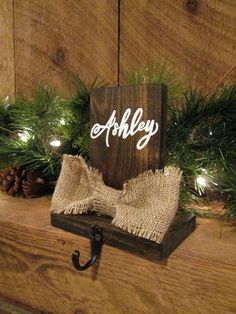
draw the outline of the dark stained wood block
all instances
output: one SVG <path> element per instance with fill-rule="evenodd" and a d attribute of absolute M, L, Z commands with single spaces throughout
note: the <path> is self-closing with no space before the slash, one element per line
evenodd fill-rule
<path fill-rule="evenodd" d="M 127 108 L 131 108 L 131 114 L 128 122 L 130 123 L 134 113 L 140 106 L 143 110 L 143 115 L 140 121 L 155 120 L 159 126 L 158 132 L 152 136 L 149 142 L 143 149 L 139 150 L 135 147 L 138 141 L 145 133 L 144 131 L 138 132 L 133 136 L 130 136 L 125 139 L 121 137 L 113 136 L 110 131 L 109 140 L 109 147 L 106 146 L 106 139 L 105 132 L 96 139 L 90 139 L 90 162 L 92 166 L 100 170 L 103 174 L 104 182 L 108 185 L 118 189 L 122 188 L 124 181 L 130 179 L 147 170 L 162 168 L 164 165 L 167 110 L 167 86 L 163 84 L 146 84 L 148 85 L 127 86 L 99 88 L 92 91 L 90 103 L 90 118 L 91 126 L 97 123 L 105 126 L 113 111 L 116 110 L 116 117 L 119 124 Z"/>
<path fill-rule="evenodd" d="M 103 229 L 103 243 L 107 244 L 154 261 L 157 260 L 161 260 L 167 257 L 192 233 L 196 226 L 196 216 L 192 214 L 181 215 L 177 215 L 165 236 L 162 242 L 158 244 L 152 241 L 135 236 L 112 225 L 111 222 L 112 218 L 105 216 L 97 216 L 93 214 L 77 215 L 68 215 L 51 213 L 51 224 L 55 227 L 89 238 L 89 234 L 91 225 L 95 224 Z"/>
<path fill-rule="evenodd" d="M 90 110 L 91 134 L 96 135 L 90 139 L 90 164 L 102 172 L 104 183 L 117 189 L 122 188 L 124 181 L 135 177 L 141 173 L 150 169 L 154 170 L 164 168 L 167 114 L 167 85 L 149 84 L 147 85 L 127 86 L 99 88 L 92 91 L 90 103 Z M 103 239 L 104 243 L 139 255 L 152 260 L 162 259 L 169 256 L 182 241 L 195 229 L 196 223 L 196 219 L 195 215 L 176 216 L 162 242 L 158 244 L 152 241 L 135 236 L 116 227 L 111 224 L 112 218 L 104 216 L 96 216 L 95 214 L 79 215 L 67 215 L 51 213 L 51 225 L 82 236 L 89 237 L 91 225 L 95 224 L 103 229 Z M 146 130 L 139 131 L 123 139 L 118 132 L 112 133 L 112 127 L 107 134 L 109 128 L 108 121 L 115 126 L 115 122 L 119 125 L 128 109 L 130 114 L 126 121 L 126 128 L 132 125 L 138 125 L 138 123 L 131 122 L 136 111 L 141 109 L 142 113 L 141 119 L 139 116 L 139 122 L 147 123 L 147 121 L 158 127 L 158 131 L 150 138 L 146 146 L 141 149 L 137 149 L 137 144 L 144 135 Z"/>

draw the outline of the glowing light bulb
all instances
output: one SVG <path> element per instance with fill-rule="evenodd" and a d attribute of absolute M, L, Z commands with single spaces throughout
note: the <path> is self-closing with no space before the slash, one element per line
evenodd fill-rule
<path fill-rule="evenodd" d="M 50 145 L 54 147 L 60 147 L 61 146 L 61 142 L 58 140 L 54 140 L 50 142 Z"/>
<path fill-rule="evenodd" d="M 65 125 L 66 124 L 64 119 L 63 117 L 60 121 L 61 125 Z"/>
<path fill-rule="evenodd" d="M 9 105 L 10 97 L 8 96 L 3 100 L 4 106 L 5 111 L 7 108 L 8 110 L 8 108 L 10 104 Z"/>
<path fill-rule="evenodd" d="M 206 185 L 207 183 L 205 178 L 201 176 L 198 176 L 196 180 L 197 184 L 202 187 L 206 187 Z"/>
<path fill-rule="evenodd" d="M 27 142 L 29 138 L 29 134 L 25 133 L 18 133 L 18 135 L 23 142 Z"/>
<path fill-rule="evenodd" d="M 213 135 L 212 131 L 210 131 L 209 134 L 211 137 Z"/>

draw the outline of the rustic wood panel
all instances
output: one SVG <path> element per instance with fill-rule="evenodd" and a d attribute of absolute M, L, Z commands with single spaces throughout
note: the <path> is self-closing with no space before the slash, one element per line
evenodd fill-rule
<path fill-rule="evenodd" d="M 222 0 L 224 1 L 212 0 L 175 0 L 155 1 L 133 0 L 127 1 L 121 0 L 120 39 L 120 82 L 125 83 L 125 74 L 127 70 L 137 69 L 142 66 L 163 60 L 167 60 L 175 65 L 181 74 L 183 74 L 192 79 L 192 84 L 207 91 L 217 84 L 220 79 L 236 65 L 236 0 Z"/>
<path fill-rule="evenodd" d="M 90 162 L 92 166 L 100 170 L 103 174 L 104 182 L 108 185 L 118 188 L 122 188 L 124 181 L 130 179 L 147 170 L 162 168 L 164 164 L 165 148 L 165 137 L 167 113 L 167 87 L 164 85 L 151 85 L 127 86 L 100 88 L 93 91 L 91 95 L 90 115 L 91 127 L 97 123 L 105 126 L 113 111 L 116 110 L 116 120 L 119 124 L 127 108 L 131 108 L 131 114 L 128 120 L 129 126 L 131 125 L 131 120 L 136 110 L 141 107 L 144 111 L 140 121 L 154 120 L 159 126 L 158 132 L 152 136 L 149 142 L 143 149 L 139 150 L 136 147 L 137 142 L 147 133 L 138 131 L 134 136 L 129 136 L 125 139 L 112 135 L 112 130 L 109 134 L 109 147 L 106 146 L 106 131 L 96 139 L 90 139 Z"/>
<path fill-rule="evenodd" d="M 14 65 L 14 50 L 13 27 L 13 0 L 1 0 L 0 3 L 0 98 L 9 96 L 14 98 L 15 94 L 15 88 Z"/>
<path fill-rule="evenodd" d="M 117 80 L 117 41 L 118 9 L 116 0 L 55 0 L 51 1 L 45 0 L 14 0 L 15 26 L 15 45 L 16 67 L 16 88 L 17 92 L 30 93 L 35 85 L 41 80 L 50 83 L 51 85 L 64 92 L 71 92 L 71 84 L 68 78 L 68 71 L 73 71 L 79 74 L 85 80 L 92 82 L 97 76 L 111 84 L 116 84 Z"/>
<path fill-rule="evenodd" d="M 71 262 L 71 251 L 77 249 L 81 251 L 82 263 L 86 259 L 89 252 L 89 240 L 57 229 L 49 226 L 49 212 L 50 200 L 45 198 L 30 200 L 14 198 L 0 194 L 0 287 L 0 294 L 24 304 L 28 304 L 35 308 L 54 313 L 63 314 L 81 313 L 148 314 L 152 313 L 203 314 L 215 313 L 220 314 L 235 313 L 236 275 L 235 271 L 236 257 L 236 237 L 235 228 L 228 223 L 214 220 L 198 219 L 198 226 L 194 233 L 180 245 L 167 261 L 155 263 L 114 248 L 104 245 L 100 263 L 84 272 L 80 273 L 73 269 Z"/>
<path fill-rule="evenodd" d="M 26 0 L 2 0 L 0 4 L 0 39 L 2 48 L 0 52 L 0 95 L 15 95 L 14 51 L 13 39 L 15 35 L 16 77 L 16 88 L 18 92 L 30 93 L 34 85 L 41 80 L 49 82 L 55 87 L 65 92 L 71 92 L 72 88 L 67 76 L 68 70 L 76 71 L 85 79 L 91 81 L 96 75 L 113 85 L 117 84 L 118 58 L 118 0 L 89 1 L 63 0 L 48 1 Z M 125 82 L 125 71 L 132 69 L 136 69 L 143 65 L 152 63 L 164 58 L 175 64 L 180 73 L 193 77 L 193 84 L 207 91 L 218 85 L 222 78 L 228 77 L 236 65 L 236 4 L 234 0 L 202 0 L 152 1 L 134 0 L 126 1 L 120 0 L 120 80 L 121 84 Z"/>

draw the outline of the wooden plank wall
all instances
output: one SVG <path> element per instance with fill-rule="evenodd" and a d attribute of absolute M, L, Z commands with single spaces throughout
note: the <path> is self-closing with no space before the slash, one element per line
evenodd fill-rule
<path fill-rule="evenodd" d="M 191 78 L 194 85 L 207 91 L 217 84 L 220 79 L 236 64 L 236 0 L 166 0 L 162 1 L 128 0 L 121 0 L 121 11 L 120 24 L 121 33 L 120 56 L 120 82 L 124 84 L 125 78 L 125 72 L 130 69 L 135 68 L 156 62 L 161 59 L 165 59 L 174 64 L 181 73 Z"/>
<path fill-rule="evenodd" d="M 82 78 L 91 81 L 97 76 L 108 81 L 111 84 L 116 84 L 117 68 L 117 2 L 108 0 L 79 0 L 55 0 L 51 1 L 45 0 L 14 0 L 15 22 L 15 53 L 17 62 L 16 65 L 16 91 L 29 91 L 40 80 L 48 81 L 55 87 L 63 91 L 70 91 L 70 87 L 68 76 L 68 71 L 74 71 L 80 74 Z"/>
<path fill-rule="evenodd" d="M 205 91 L 209 90 L 225 77 L 229 81 L 236 78 L 236 0 L 228 0 L 121 0 L 1 0 L 0 5 L 0 96 L 13 95 L 17 92 L 30 93 L 35 85 L 42 80 L 49 83 L 61 91 L 70 93 L 72 89 L 68 75 L 68 71 L 73 71 L 79 73 L 83 79 L 92 80 L 97 76 L 113 85 L 126 83 L 126 71 L 164 59 L 174 64 L 180 73 L 191 77 L 195 85 Z"/>

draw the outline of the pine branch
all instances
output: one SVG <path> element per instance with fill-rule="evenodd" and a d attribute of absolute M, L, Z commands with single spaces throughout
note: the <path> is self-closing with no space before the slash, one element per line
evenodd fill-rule
<path fill-rule="evenodd" d="M 2 100 L 0 100 L 0 134 L 2 134 L 7 135 L 13 131 L 10 125 L 12 121 L 11 118 L 11 111 L 14 106 L 10 101 L 8 97 L 6 99 Z"/>
<path fill-rule="evenodd" d="M 158 84 L 165 83 L 168 87 L 168 95 L 169 105 L 176 103 L 181 101 L 183 94 L 187 87 L 190 83 L 190 81 L 180 75 L 174 66 L 163 60 L 161 62 L 142 67 L 138 70 L 132 71 L 128 71 L 126 75 L 127 80 L 129 84 L 133 85 L 144 84 Z"/>
<path fill-rule="evenodd" d="M 74 148 L 74 153 L 78 153 L 82 155 L 88 160 L 89 133 L 90 132 L 89 117 L 90 95 L 92 90 L 96 88 L 108 86 L 103 81 L 99 82 L 97 78 L 90 84 L 86 84 L 82 81 L 78 75 L 72 73 L 72 80 L 76 88 L 76 95 L 70 100 L 69 104 L 69 108 L 71 113 L 67 120 L 67 131 L 68 129 L 67 137 L 71 139 L 73 150 Z"/>
<path fill-rule="evenodd" d="M 17 99 L 15 106 L 11 111 L 11 118 L 13 122 L 11 124 L 18 133 L 22 133 L 26 132 L 35 137 L 36 141 L 39 140 L 42 144 L 46 145 L 51 135 L 54 134 L 57 129 L 61 119 L 63 115 L 63 111 L 67 109 L 65 104 L 55 93 L 52 89 L 47 86 L 40 85 L 36 90 L 32 99 L 28 99 L 23 96 Z"/>
<path fill-rule="evenodd" d="M 172 106 L 169 111 L 169 119 L 167 136 L 168 150 L 168 164 L 177 164 L 184 172 L 184 180 L 188 182 L 183 187 L 183 194 L 191 196 L 187 201 L 191 201 L 192 196 L 197 196 L 197 194 L 202 192 L 196 184 L 194 187 L 194 181 L 200 175 L 204 177 L 208 183 L 207 188 L 220 194 L 227 189 L 227 209 L 231 216 L 235 216 L 236 208 L 234 194 L 234 187 L 233 183 L 235 178 L 232 170 L 236 163 L 236 86 L 226 86 L 208 98 L 204 97 L 200 92 L 189 90 L 185 95 L 185 102 L 182 109 Z M 228 168 L 222 169 L 222 163 L 218 162 L 223 154 L 231 170 L 227 170 Z M 222 174 L 223 170 L 227 179 L 222 185 Z M 228 185 L 228 189 L 224 187 Z"/>
<path fill-rule="evenodd" d="M 33 140 L 25 142 L 16 137 L 10 138 L 4 136 L 0 136 L 0 149 L 1 163 L 5 166 L 13 164 L 17 164 L 24 167 L 25 170 L 34 170 L 38 169 L 42 171 L 46 176 L 51 177 L 57 177 L 59 174 L 61 163 L 61 157 L 56 153 L 48 148 L 41 145 L 39 146 L 36 145 Z"/>
<path fill-rule="evenodd" d="M 223 168 L 224 172 L 223 173 L 223 177 L 221 186 L 225 201 L 225 203 L 226 215 L 231 218 L 235 218 L 236 216 L 236 172 L 235 163 L 234 166 L 229 165 L 222 152 L 221 153 L 221 161 Z"/>

